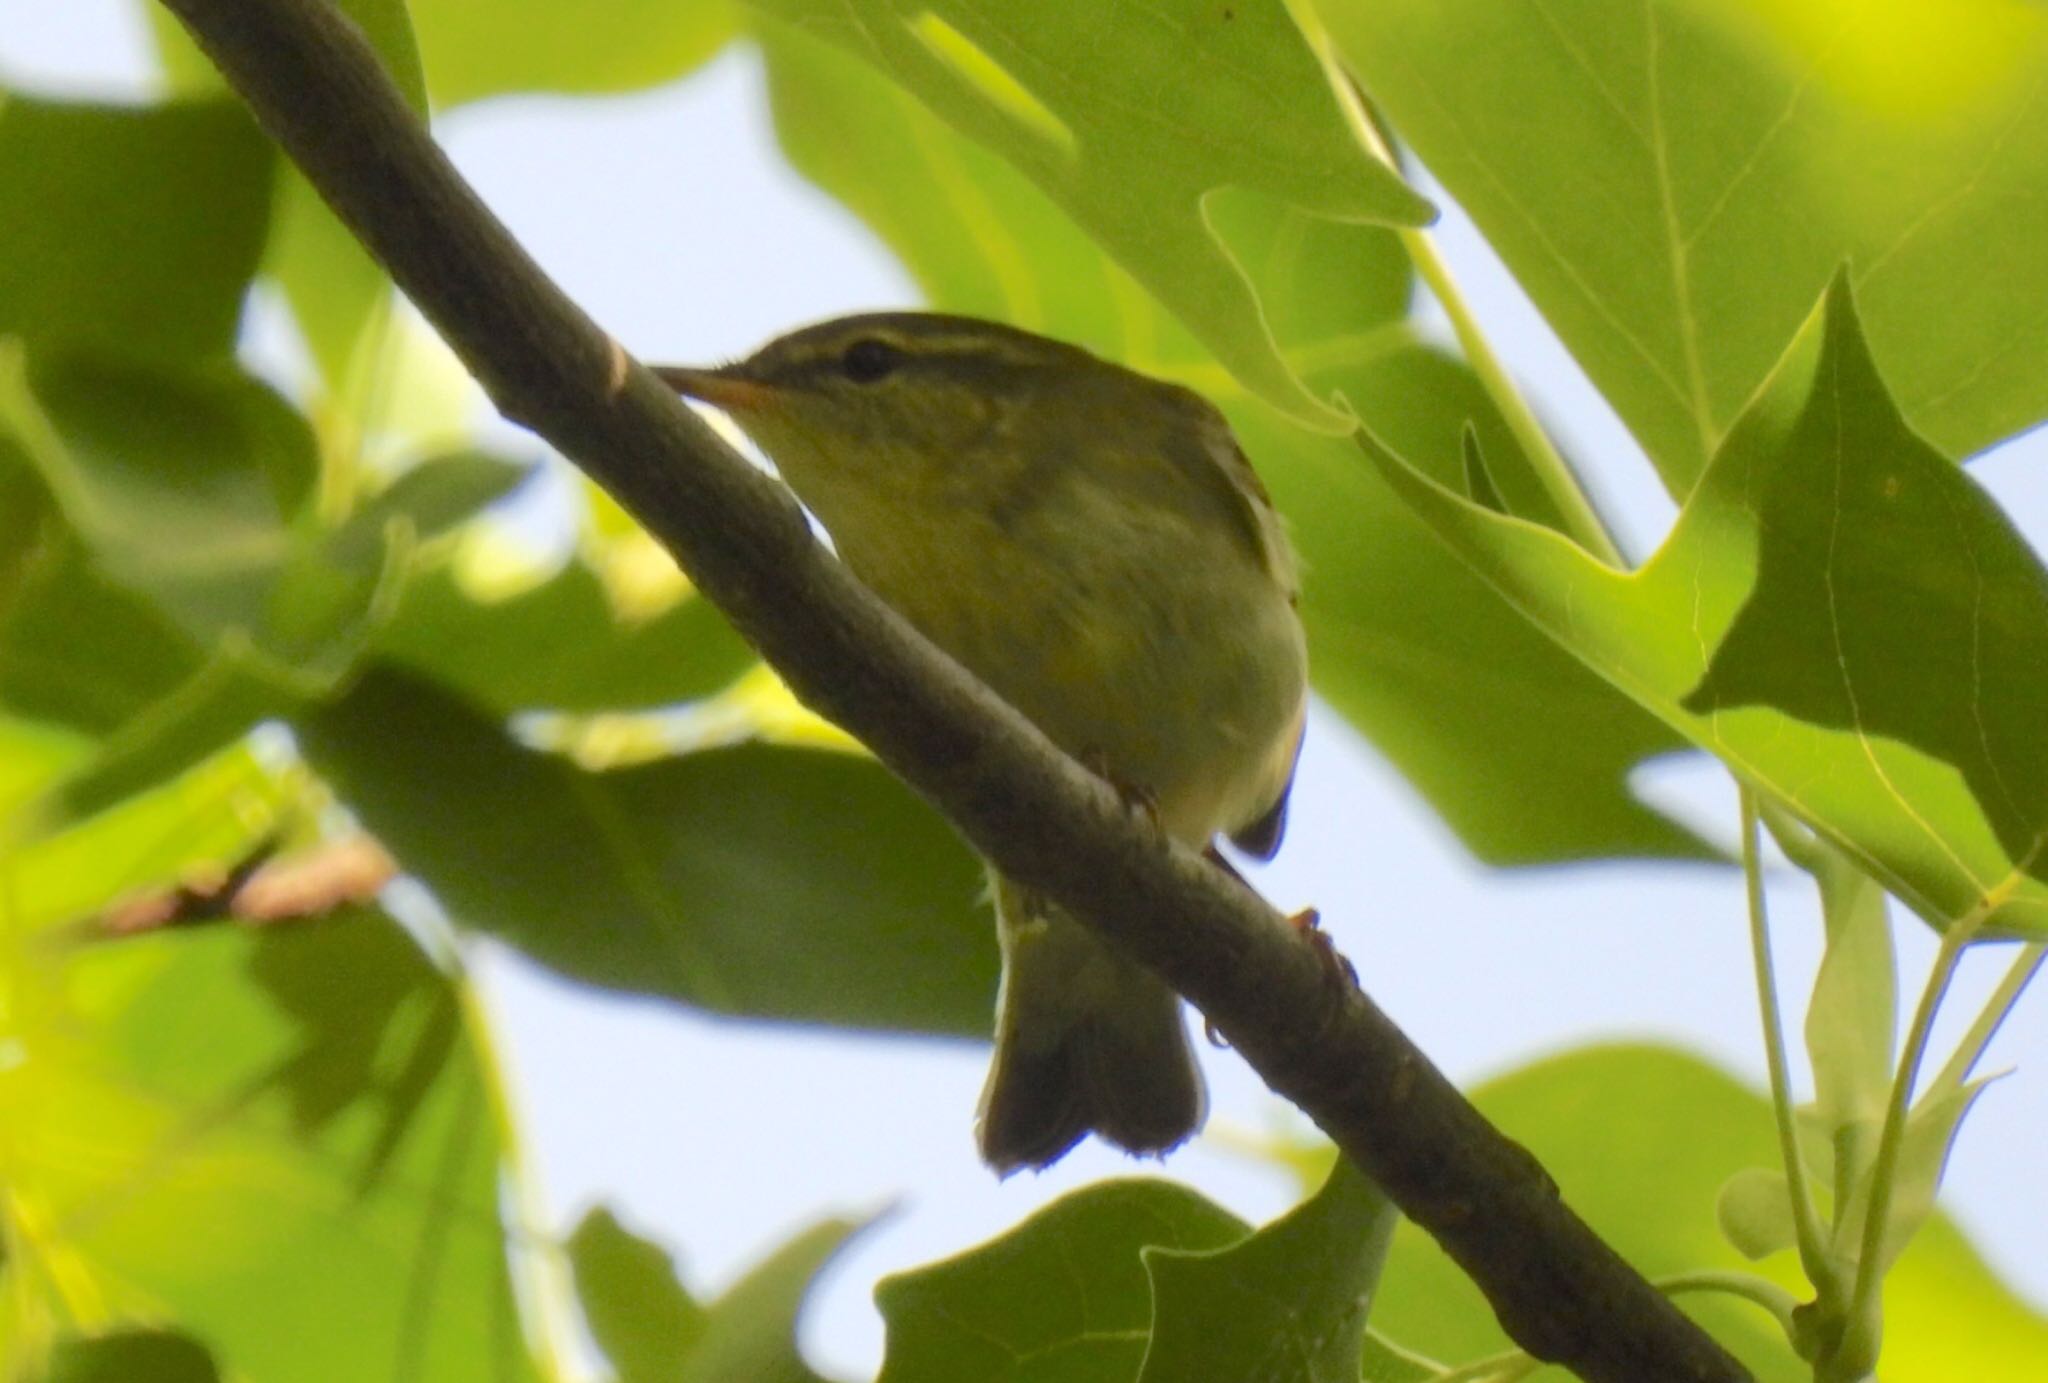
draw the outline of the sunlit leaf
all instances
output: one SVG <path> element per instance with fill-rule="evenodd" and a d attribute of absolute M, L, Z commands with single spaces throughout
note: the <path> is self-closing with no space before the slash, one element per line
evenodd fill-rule
<path fill-rule="evenodd" d="M 1882 890 L 1838 852 L 1816 842 L 1815 851 L 1827 944 L 1807 1009 L 1804 1031 L 1814 1082 L 1813 1116 L 1827 1131 L 1838 1184 L 1852 1187 L 1872 1155 L 1890 1093 L 1896 1036 L 1897 972 L 1889 916 Z"/>
<path fill-rule="evenodd" d="M 1777 1168 L 1745 1168 L 1723 1184 L 1716 1199 L 1716 1214 L 1723 1236 L 1748 1259 L 1760 1260 L 1797 1244 L 1797 1233 L 1786 1174 Z"/>
<path fill-rule="evenodd" d="M 1540 635 L 1435 542 L 1349 444 L 1293 426 L 1239 388 L 1190 335 L 1015 170 L 945 126 L 863 66 L 795 33 L 764 29 L 778 132 L 793 163 L 858 213 L 902 257 L 936 307 L 1006 319 L 1078 341 L 1103 354 L 1201 388 L 1224 407 L 1291 527 L 1305 567 L 1303 608 L 1317 689 L 1375 740 L 1482 858 L 1505 863 L 1612 854 L 1698 854 L 1699 843 L 1634 800 L 1625 784 L 1633 764 L 1683 742 Z M 1410 273 L 1392 236 L 1226 199 L 1223 206 L 1240 242 L 1260 249 L 1247 263 L 1286 346 L 1315 387 L 1343 391 L 1357 409 L 1441 475 L 1462 475 L 1463 431 L 1469 420 L 1480 429 L 1492 472 L 1524 512 L 1547 513 L 1540 486 L 1468 369 L 1421 345 L 1405 327 Z"/>
<path fill-rule="evenodd" d="M 172 1320 L 217 1359 L 225 1376 L 341 1383 L 389 1375 L 493 1383 L 536 1379 L 514 1301 L 499 1210 L 499 1120 L 454 987 L 391 920 L 367 911 L 260 932 L 220 925 L 93 944 L 67 924 L 214 851 L 240 853 L 264 827 L 265 777 L 243 756 L 126 805 L 77 830 L 0 858 L 8 1005 L 0 1011 L 0 1045 L 10 1057 L 0 1080 L 0 1186 L 6 1187 L 7 1289 L 0 1297 L 0 1336 L 19 1346 L 84 1308 L 107 1327 Z M 152 1364 L 176 1346 L 147 1346 Z"/>
<path fill-rule="evenodd" d="M 499 94 L 525 92 L 592 93 L 629 91 L 679 77 L 717 52 L 733 36 L 734 17 L 726 0 L 613 0 L 601 6 L 570 6 L 535 0 L 411 0 L 410 11 L 418 36 L 429 93 L 438 108 Z"/>
<path fill-rule="evenodd" d="M 1641 703 L 1796 812 L 1935 926 L 1980 920 L 1992 931 L 2048 936 L 2048 738 L 2038 732 L 2048 717 L 2048 574 L 1993 501 L 1903 423 L 1865 347 L 1847 285 L 1839 280 L 1715 458 L 1665 544 L 1637 574 L 1616 573 L 1549 531 L 1487 512 L 1374 445 L 1373 460 L 1431 526 L 1535 623 Z"/>
<path fill-rule="evenodd" d="M 1850 263 L 1874 351 L 1909 423 L 1950 456 L 1970 453 L 2048 416 L 2048 317 L 2022 285 L 2040 281 L 2048 231 L 2048 10 L 2019 0 L 1955 0 L 1943 5 L 1847 0 L 1547 0 L 1324 0 L 1315 7 L 1372 98 L 1488 237 L 1683 497 L 1840 263 Z"/>
<path fill-rule="evenodd" d="M 615 611 L 595 573 L 580 560 L 573 560 L 548 579 L 500 599 L 471 594 L 451 566 L 436 566 L 407 584 L 391 622 L 376 635 L 375 647 L 380 656 L 454 690 L 476 705 L 505 714 L 525 710 L 587 712 L 659 708 L 718 692 L 754 662 L 753 654 L 710 603 L 689 595 L 649 619 L 627 620 Z"/>
<path fill-rule="evenodd" d="M 1429 205 L 1357 145 L 1316 59 L 1279 0 L 1240 0 L 1231 6 L 1174 2 L 1113 21 L 1091 0 L 1060 0 L 1023 9 L 986 0 L 862 1 L 754 0 L 755 7 L 840 46 L 886 73 L 955 129 L 1007 159 L 1097 239 L 1133 278 L 1166 304 L 1255 393 L 1292 415 L 1330 430 L 1342 418 L 1302 386 L 1277 349 L 1233 247 L 1212 226 L 1207 199 L 1217 188 L 1338 221 L 1415 225 L 1430 215 Z M 941 196 L 970 199 L 962 209 L 987 214 L 972 189 L 940 183 Z M 1004 315 L 1023 326 L 1041 326 L 1025 301 Z"/>

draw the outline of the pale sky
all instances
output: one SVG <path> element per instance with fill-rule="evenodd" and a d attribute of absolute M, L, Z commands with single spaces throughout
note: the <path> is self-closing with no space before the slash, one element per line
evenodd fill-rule
<path fill-rule="evenodd" d="M 822 1035 L 705 1019 L 659 1003 L 595 996 L 494 949 L 479 967 L 505 1048 L 547 1218 L 561 1228 L 599 1200 L 675 1250 L 691 1287 L 708 1293 L 816 1216 L 897 1204 L 897 1213 L 837 1264 L 805 1325 L 804 1341 L 820 1365 L 865 1377 L 879 1358 L 882 1331 L 868 1298 L 876 1276 L 969 1247 L 1074 1185 L 1138 1167 L 1090 1145 L 1045 1176 L 998 1183 L 976 1162 L 968 1128 L 986 1057 L 978 1045 Z M 1399 778 L 1334 716 L 1315 719 L 1283 857 L 1256 881 L 1283 908 L 1314 903 L 1371 992 L 1455 1078 L 1474 1079 L 1593 1038 L 1660 1038 L 1706 1055 L 1763 1087 L 1740 875 L 1697 867 L 1626 865 L 1500 873 L 1479 869 Z M 849 309 L 914 304 L 908 280 L 851 216 L 781 166 L 767 122 L 758 62 L 742 49 L 670 89 L 607 101 L 514 99 L 456 112 L 440 129 L 458 163 L 539 260 L 615 335 L 646 358 L 685 360 L 734 355 L 792 326 Z M 1988 1092 L 1962 1131 L 1942 1200 L 2009 1281 L 2048 1302 L 2048 1197 L 2038 1157 L 2048 1123 L 2048 996 L 2032 993 L 1998 1038 L 1985 1069 L 2033 1063 Z M 1601 458 L 1590 478 L 1637 555 L 1659 539 L 1673 511 L 1626 434 L 1453 206 L 1447 206 L 1442 243 L 1483 324 L 1576 456 Z M 130 0 L 0 0 L 0 80 L 38 90 L 120 96 L 147 89 L 148 56 Z M 1166 1168 L 1248 1217 L 1265 1218 L 1286 1204 L 1280 1179 L 1199 1142 Z M 2048 533 L 2048 446 L 2037 436 L 1972 465 L 2041 548 Z M 1783 992 L 1797 1006 L 1818 958 L 1818 925 L 1802 879 L 1781 874 L 1771 889 Z M 1231 1053 L 1205 1051 L 1216 1126 L 1261 1130 L 1288 1114 Z M 1710 766 L 1648 774 L 1647 788 L 1721 839 L 1732 838 L 1733 792 Z M 1974 964 L 1946 1011 L 1955 1032 L 2004 964 L 2003 954 Z M 1923 926 L 1900 920 L 1902 976 L 1911 996 L 1934 948 Z"/>

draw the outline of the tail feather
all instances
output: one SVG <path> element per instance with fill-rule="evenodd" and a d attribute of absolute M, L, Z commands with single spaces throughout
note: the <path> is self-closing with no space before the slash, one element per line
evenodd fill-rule
<path fill-rule="evenodd" d="M 1000 1172 L 1051 1165 L 1091 1131 L 1133 1154 L 1161 1155 L 1187 1139 L 1202 1122 L 1206 1098 L 1175 994 L 1156 978 L 1114 955 L 1079 924 L 1057 913 L 1032 911 L 1006 886 L 999 886 L 998 901 L 1006 966 L 998 1017 L 996 1051 L 977 1124 L 982 1158 Z"/>

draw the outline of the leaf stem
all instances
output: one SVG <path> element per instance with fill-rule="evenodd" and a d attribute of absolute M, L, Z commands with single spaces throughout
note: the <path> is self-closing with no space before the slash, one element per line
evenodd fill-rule
<path fill-rule="evenodd" d="M 1652 1284 L 1668 1295 L 1675 1296 L 1690 1292 L 1715 1292 L 1745 1300 L 1763 1309 L 1776 1319 L 1790 1340 L 1796 1337 L 1794 1314 L 1800 1304 L 1794 1294 L 1778 1284 L 1755 1274 L 1722 1270 L 1700 1270 L 1656 1279 Z"/>
<path fill-rule="evenodd" d="M 2048 957 L 2048 942 L 2023 945 L 1970 1029 L 1958 1043 L 1956 1050 L 1932 1084 L 1944 1088 L 1961 1086 L 1981 1057 L 2019 997 Z"/>
<path fill-rule="evenodd" d="M 1823 1299 L 1832 1297 L 1840 1285 L 1828 1251 L 1828 1239 L 1815 1206 L 1798 1141 L 1795 1110 L 1791 1099 L 1789 1069 L 1761 878 L 1758 804 L 1754 789 L 1740 785 L 1741 845 L 1756 982 L 1775 1118 L 1802 1267 Z"/>
<path fill-rule="evenodd" d="M 1911 1099 L 1937 1014 L 1964 952 L 1983 920 L 1980 912 L 1959 920 L 1945 933 L 1916 1009 L 1895 1075 L 1873 1170 L 1857 1262 L 1855 1283 L 1842 1336 L 1816 1373 L 1816 1379 L 1848 1381 L 1865 1378 L 1875 1366 L 1882 1332 L 1878 1301 L 1886 1266 L 1881 1259 Z"/>
<path fill-rule="evenodd" d="M 1512 1383 L 1540 1367 L 1540 1362 L 1523 1350 L 1511 1349 L 1451 1369 L 1436 1376 L 1430 1383 Z"/>
<path fill-rule="evenodd" d="M 1526 457 L 1533 472 L 1560 513 L 1567 533 L 1600 561 L 1617 568 L 1625 567 L 1623 556 L 1576 473 L 1544 429 L 1485 336 L 1432 237 L 1423 229 L 1402 227 L 1395 230 L 1417 273 L 1447 315 L 1460 349 Z M 1363 148 L 1399 175 L 1403 173 L 1389 141 L 1378 126 L 1319 19 L 1306 3 L 1291 3 L 1287 7 L 1323 65 L 1332 90 Z"/>

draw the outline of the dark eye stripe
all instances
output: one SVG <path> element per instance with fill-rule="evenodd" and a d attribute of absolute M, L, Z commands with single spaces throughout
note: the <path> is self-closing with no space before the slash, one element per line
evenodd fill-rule
<path fill-rule="evenodd" d="M 863 338 L 855 341 L 846 348 L 841 358 L 840 367 L 845 377 L 857 383 L 872 383 L 885 377 L 896 369 L 901 359 L 900 353 L 886 342 L 872 338 Z"/>

